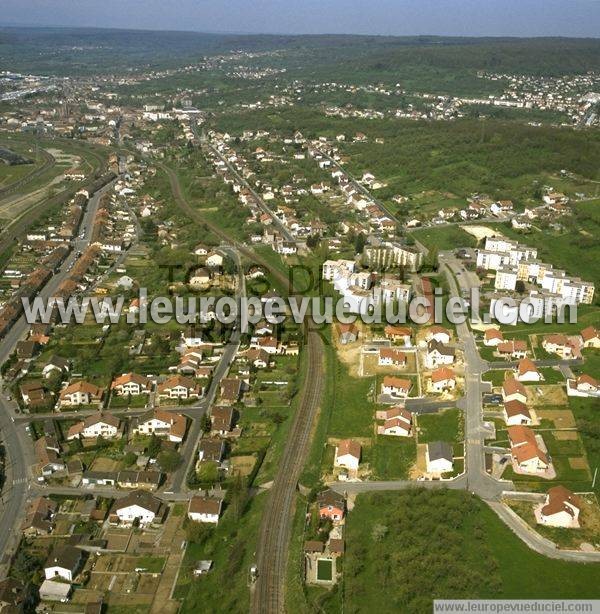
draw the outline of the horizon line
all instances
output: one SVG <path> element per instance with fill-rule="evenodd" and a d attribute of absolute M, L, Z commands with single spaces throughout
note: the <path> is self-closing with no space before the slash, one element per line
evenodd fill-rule
<path fill-rule="evenodd" d="M 171 29 L 140 28 L 130 27 L 51 24 L 31 24 L 15 22 L 0 22 L 0 28 L 43 29 L 86 30 L 102 30 L 126 32 L 171 33 L 180 33 L 225 36 L 241 36 L 248 37 L 259 36 L 318 37 L 363 37 L 396 39 L 419 38 L 486 39 L 511 39 L 515 40 L 544 39 L 600 40 L 600 36 L 548 35 L 540 35 L 520 36 L 507 34 L 503 35 L 499 34 L 495 35 L 473 34 L 468 35 L 419 33 L 409 34 L 382 34 L 347 32 L 343 33 L 325 32 L 314 33 L 286 32 L 252 32 L 231 30 L 215 31 L 205 30 Z"/>

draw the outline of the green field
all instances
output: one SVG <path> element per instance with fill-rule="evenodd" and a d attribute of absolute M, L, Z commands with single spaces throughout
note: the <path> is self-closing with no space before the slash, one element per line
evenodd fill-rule
<path fill-rule="evenodd" d="M 372 493 L 359 495 L 354 509 L 348 516 L 346 539 L 346 557 L 344 563 L 344 612 L 402 612 L 419 614 L 430 612 L 432 599 L 483 598 L 505 599 L 546 598 L 600 598 L 600 589 L 597 582 L 600 566 L 572 563 L 546 558 L 532 551 L 513 534 L 482 501 L 462 491 L 419 491 Z M 532 582 L 529 574 L 545 578 L 543 582 Z M 382 586 L 394 586 L 394 590 L 381 590 Z"/>

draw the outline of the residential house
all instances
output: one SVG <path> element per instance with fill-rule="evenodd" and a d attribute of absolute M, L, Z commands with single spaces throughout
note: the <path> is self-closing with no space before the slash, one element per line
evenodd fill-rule
<path fill-rule="evenodd" d="M 540 382 L 543 378 L 542 374 L 539 371 L 533 361 L 527 358 L 524 358 L 519 361 L 516 371 L 516 378 L 521 382 L 527 381 L 528 382 Z"/>
<path fill-rule="evenodd" d="M 46 378 L 48 378 L 55 373 L 62 374 L 70 371 L 70 361 L 66 359 L 59 356 L 53 355 L 46 363 L 42 369 L 42 375 Z"/>
<path fill-rule="evenodd" d="M 67 435 L 67 440 L 71 440 L 80 438 L 89 439 L 101 437 L 105 439 L 111 439 L 117 436 L 120 424 L 120 420 L 111 414 L 101 412 L 96 415 L 88 416 L 81 422 L 76 423 L 69 428 Z"/>
<path fill-rule="evenodd" d="M 412 330 L 410 328 L 390 325 L 387 325 L 384 330 L 385 337 L 395 342 L 402 342 L 406 347 L 411 345 Z"/>
<path fill-rule="evenodd" d="M 225 378 L 221 380 L 220 393 L 220 400 L 222 404 L 230 405 L 238 402 L 241 398 L 243 390 L 243 384 L 242 380 L 235 378 Z"/>
<path fill-rule="evenodd" d="M 424 339 L 428 342 L 434 340 L 442 344 L 448 344 L 451 338 L 450 333 L 448 330 L 441 326 L 435 325 L 437 326 L 431 326 L 427 331 Z"/>
<path fill-rule="evenodd" d="M 584 397 L 600 397 L 600 382 L 588 374 L 583 374 L 574 379 L 569 379 L 567 382 L 567 393 L 569 396 Z"/>
<path fill-rule="evenodd" d="M 377 427 L 377 433 L 381 435 L 400 436 L 409 437 L 412 433 L 412 414 L 401 406 L 397 406 L 380 412 L 376 412 L 376 417 L 383 417 L 384 421 L 383 425 Z"/>
<path fill-rule="evenodd" d="M 214 406 L 211 411 L 211 418 L 212 426 L 211 431 L 215 434 L 226 436 L 231 432 L 234 424 L 234 409 L 230 406 Z"/>
<path fill-rule="evenodd" d="M 189 501 L 187 516 L 191 521 L 204 523 L 217 524 L 221 515 L 223 501 L 220 499 L 195 495 Z"/>
<path fill-rule="evenodd" d="M 83 551 L 71 545 L 62 545 L 54 548 L 44 566 L 44 570 L 45 578 L 49 580 L 60 578 L 69 582 L 73 582 L 75 576 L 82 563 L 84 556 Z"/>
<path fill-rule="evenodd" d="M 600 334 L 597 329 L 593 326 L 589 326 L 581 331 L 581 335 L 583 343 L 583 348 L 591 348 L 600 349 Z"/>
<path fill-rule="evenodd" d="M 435 392 L 442 392 L 446 390 L 453 390 L 456 386 L 456 376 L 453 369 L 446 367 L 441 367 L 432 372 L 431 377 L 431 389 Z"/>
<path fill-rule="evenodd" d="M 169 378 L 157 386 L 157 390 L 158 394 L 161 399 L 198 399 L 202 394 L 202 388 L 191 378 L 178 374 Z"/>
<path fill-rule="evenodd" d="M 539 445 L 533 430 L 526 426 L 520 425 L 507 427 L 513 461 L 523 472 L 530 473 L 537 473 L 545 471 L 549 467 L 550 461 L 548 455 Z"/>
<path fill-rule="evenodd" d="M 408 395 L 412 387 L 412 382 L 408 379 L 392 377 L 393 376 L 385 376 L 382 383 L 381 392 L 382 394 L 397 398 L 406 398 Z"/>
<path fill-rule="evenodd" d="M 88 382 L 82 380 L 73 383 L 62 389 L 59 396 L 59 406 L 67 406 L 88 405 L 99 404 L 103 401 L 104 392 L 102 388 Z"/>
<path fill-rule="evenodd" d="M 137 490 L 115 501 L 111 510 L 111 516 L 116 516 L 119 522 L 125 526 L 130 526 L 137 522 L 142 526 L 147 526 L 162 521 L 165 510 L 163 503 L 158 499 L 146 491 L 141 490 Z"/>
<path fill-rule="evenodd" d="M 453 454 L 452 447 L 449 443 L 440 441 L 427 443 L 426 454 L 426 467 L 428 473 L 439 475 L 453 471 Z"/>
<path fill-rule="evenodd" d="M 219 463 L 222 461 L 225 455 L 225 442 L 219 439 L 203 438 L 200 441 L 198 448 L 198 456 L 200 462 L 207 461 L 211 461 Z"/>
<path fill-rule="evenodd" d="M 344 497 L 338 493 L 330 489 L 319 492 L 317 499 L 317 505 L 319 512 L 319 517 L 322 519 L 328 519 L 335 522 L 343 519 L 346 507 Z"/>
<path fill-rule="evenodd" d="M 394 366 L 404 368 L 407 364 L 407 355 L 402 351 L 391 348 L 382 348 L 379 350 L 378 363 L 379 366 Z"/>
<path fill-rule="evenodd" d="M 521 383 L 513 377 L 510 377 L 505 380 L 502 387 L 502 392 L 503 402 L 505 403 L 509 401 L 516 400 L 526 403 L 527 401 L 527 395 L 526 390 L 522 383 Z"/>
<path fill-rule="evenodd" d="M 47 407 L 54 404 L 54 394 L 45 388 L 44 384 L 39 380 L 32 380 L 24 383 L 20 386 L 20 390 L 24 405 L 33 409 Z"/>
<path fill-rule="evenodd" d="M 549 526 L 567 528 L 574 528 L 579 527 L 579 516 L 582 505 L 582 499 L 563 486 L 559 485 L 551 488 L 548 490 L 544 504 L 539 511 L 538 522 Z"/>
<path fill-rule="evenodd" d="M 339 442 L 336 448 L 334 463 L 334 466 L 341 467 L 352 470 L 356 470 L 358 469 L 361 457 L 361 444 L 351 439 L 346 439 Z"/>
<path fill-rule="evenodd" d="M 424 361 L 426 368 L 434 368 L 440 365 L 448 365 L 454 363 L 456 352 L 454 348 L 450 347 L 435 339 L 431 339 L 427 345 L 427 351 L 425 355 Z"/>
<path fill-rule="evenodd" d="M 483 342 L 485 346 L 490 347 L 496 347 L 505 340 L 501 331 L 495 328 L 490 328 L 485 331 L 484 338 Z"/>
<path fill-rule="evenodd" d="M 65 465 L 60 456 L 60 449 L 58 444 L 53 437 L 46 436 L 42 436 L 34 443 L 34 450 L 37 464 L 42 476 L 50 476 L 57 472 L 61 472 L 65 470 Z"/>
<path fill-rule="evenodd" d="M 521 359 L 526 358 L 527 352 L 527 342 L 523 340 L 511 340 L 507 341 L 503 341 L 497 344 L 496 350 L 500 356 L 508 360 L 515 359 Z"/>
<path fill-rule="evenodd" d="M 59 505 L 54 501 L 45 497 L 40 496 L 33 499 L 27 506 L 26 516 L 21 528 L 23 535 L 28 537 L 51 534 L 53 527 L 53 521 Z"/>
<path fill-rule="evenodd" d="M 147 377 L 134 373 L 126 373 L 114 379 L 111 385 L 111 389 L 113 393 L 119 396 L 130 395 L 137 395 L 149 393 L 151 388 L 151 380 Z"/>
<path fill-rule="evenodd" d="M 336 328 L 338 334 L 339 342 L 343 345 L 357 341 L 359 334 L 359 329 L 353 324 L 337 323 Z"/>
<path fill-rule="evenodd" d="M 171 442 L 180 443 L 183 441 L 187 427 L 187 419 L 185 415 L 173 412 L 169 412 L 156 408 L 147 412 L 135 419 L 132 425 L 132 433 L 142 435 L 149 435 L 153 434 L 159 437 L 167 437 Z"/>
<path fill-rule="evenodd" d="M 565 334 L 549 334 L 551 335 L 546 335 L 542 341 L 542 346 L 546 352 L 556 354 L 563 359 L 567 359 L 575 357 L 578 357 L 577 346 Z"/>
<path fill-rule="evenodd" d="M 519 400 L 512 400 L 504 403 L 503 416 L 505 421 L 508 426 L 523 425 L 532 425 L 532 418 L 530 412 L 525 403 Z"/>

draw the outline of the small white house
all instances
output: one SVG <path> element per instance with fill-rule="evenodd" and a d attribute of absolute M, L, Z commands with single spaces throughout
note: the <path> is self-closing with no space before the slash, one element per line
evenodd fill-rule
<path fill-rule="evenodd" d="M 426 455 L 426 460 L 427 472 L 433 474 L 437 474 L 437 475 L 453 471 L 453 454 L 451 445 L 449 443 L 439 441 L 427 444 Z"/>
<path fill-rule="evenodd" d="M 341 467 L 353 470 L 357 470 L 359 466 L 361 455 L 361 445 L 357 442 L 350 439 L 339 441 L 335 455 L 334 466 Z"/>
<path fill-rule="evenodd" d="M 580 498 L 572 492 L 563 486 L 556 486 L 548 490 L 544 504 L 537 511 L 536 515 L 539 524 L 544 524 L 550 526 L 566 528 L 578 528 L 580 524 L 578 520 L 582 504 Z"/>
<path fill-rule="evenodd" d="M 194 495 L 190 500 L 188 508 L 188 518 L 195 522 L 217 524 L 221 515 L 222 505 L 222 501 L 219 499 Z"/>

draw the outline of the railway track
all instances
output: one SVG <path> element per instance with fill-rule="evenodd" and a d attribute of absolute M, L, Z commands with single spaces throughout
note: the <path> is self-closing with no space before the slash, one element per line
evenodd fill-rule
<path fill-rule="evenodd" d="M 251 599 L 251 613 L 273 614 L 285 611 L 285 583 L 292 525 L 295 509 L 297 484 L 309 451 L 313 427 L 321 399 L 323 383 L 323 350 L 322 341 L 319 334 L 309 329 L 307 336 L 308 367 L 299 405 L 294 418 L 276 477 L 270 491 L 266 509 L 261 524 L 256 558 L 258 567 L 258 575 Z"/>
<path fill-rule="evenodd" d="M 55 158 L 51 154 L 44 150 L 41 150 L 45 160 L 43 165 L 27 174 L 27 175 L 16 181 L 0 189 L 0 199 L 10 195 L 19 190 L 39 177 L 52 168 L 53 168 L 56 162 Z"/>
<path fill-rule="evenodd" d="M 271 614 L 283 612 L 285 608 L 285 581 L 291 531 L 295 508 L 297 483 L 309 452 L 313 427 L 322 397 L 323 381 L 323 340 L 311 326 L 312 320 L 305 322 L 306 338 L 305 348 L 308 354 L 308 366 L 298 408 L 295 413 L 276 477 L 268 495 L 269 499 L 261 523 L 256 555 L 258 576 L 251 595 L 251 612 L 259 614 Z M 239 252 L 266 268 L 285 286 L 288 282 L 286 276 L 272 267 L 268 262 L 242 244 L 233 240 L 217 226 L 207 220 L 196 210 L 192 208 L 183 196 L 177 175 L 168 166 L 160 165 L 168 177 L 173 195 L 178 205 L 196 222 L 206 225 L 216 236 L 235 245 Z"/>

